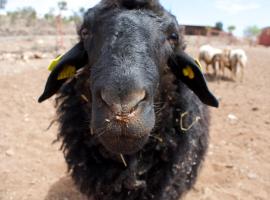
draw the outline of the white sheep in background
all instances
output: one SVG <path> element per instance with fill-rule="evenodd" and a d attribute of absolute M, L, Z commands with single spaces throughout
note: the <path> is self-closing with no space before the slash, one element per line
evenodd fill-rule
<path fill-rule="evenodd" d="M 246 65 L 247 61 L 247 57 L 245 51 L 242 49 L 233 49 L 225 48 L 223 52 L 223 57 L 222 61 L 223 63 L 221 67 L 221 70 L 224 76 L 225 70 L 225 68 L 228 68 L 231 72 L 231 77 L 235 80 L 236 80 L 236 76 L 240 69 L 241 74 L 240 79 L 242 82 L 244 74 L 244 69 Z"/>
<path fill-rule="evenodd" d="M 223 51 L 221 49 L 215 48 L 208 44 L 200 47 L 199 52 L 199 61 L 201 62 L 203 61 L 206 65 L 206 73 L 210 72 L 209 71 L 208 66 L 211 65 L 212 65 L 214 73 L 214 74 L 216 77 L 219 70 L 221 63 L 220 64 L 221 59 L 220 59 L 222 55 Z"/>

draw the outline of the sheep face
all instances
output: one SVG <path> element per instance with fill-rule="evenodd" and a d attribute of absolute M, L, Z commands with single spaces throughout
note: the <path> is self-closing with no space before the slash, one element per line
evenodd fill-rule
<path fill-rule="evenodd" d="M 93 8 L 89 10 L 85 16 L 84 22 L 80 30 L 81 41 L 68 52 L 63 57 L 49 77 L 45 90 L 39 101 L 45 100 L 58 91 L 64 81 L 60 82 L 55 80 L 58 75 L 66 65 L 75 65 L 77 69 L 87 65 L 90 69 L 90 74 L 89 89 L 91 92 L 91 120 L 90 125 L 92 130 L 92 134 L 96 135 L 103 146 L 112 153 L 132 154 L 140 150 L 147 141 L 150 134 L 155 125 L 156 119 L 154 107 L 155 101 L 158 95 L 162 93 L 159 89 L 160 81 L 168 64 L 175 76 L 188 86 L 205 103 L 213 106 L 217 106 L 217 102 L 215 98 L 209 91 L 203 76 L 195 61 L 183 52 L 182 38 L 180 37 L 178 32 L 179 28 L 175 18 L 166 12 L 160 15 L 148 10 L 138 10 L 116 9 L 106 10 Z"/>
<path fill-rule="evenodd" d="M 138 151 L 145 143 L 149 135 L 155 124 L 154 99 L 157 90 L 160 77 L 160 72 L 168 59 L 170 46 L 166 38 L 169 37 L 160 30 L 162 24 L 158 21 L 157 17 L 141 11 L 126 11 L 118 13 L 107 13 L 94 31 L 84 29 L 89 34 L 84 43 L 88 56 L 91 60 L 91 81 L 90 88 L 92 92 L 92 111 L 91 124 L 94 134 L 101 135 L 98 140 L 109 150 L 116 153 L 130 154 Z M 89 23 L 98 23 L 96 22 L 86 21 Z"/>

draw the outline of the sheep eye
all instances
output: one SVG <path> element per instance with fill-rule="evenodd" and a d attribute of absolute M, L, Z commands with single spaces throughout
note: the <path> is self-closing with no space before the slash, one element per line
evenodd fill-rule
<path fill-rule="evenodd" d="M 169 36 L 169 40 L 178 41 L 179 39 L 179 35 L 177 33 L 173 33 Z"/>
<path fill-rule="evenodd" d="M 170 36 L 169 34 L 168 41 L 173 49 L 178 45 L 179 37 L 180 36 L 176 33 L 172 33 Z"/>
<path fill-rule="evenodd" d="M 84 39 L 86 39 L 89 34 L 88 30 L 85 28 L 81 30 L 81 37 Z"/>

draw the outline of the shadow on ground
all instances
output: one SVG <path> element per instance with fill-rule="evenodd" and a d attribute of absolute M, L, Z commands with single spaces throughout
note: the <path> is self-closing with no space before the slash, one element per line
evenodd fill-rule
<path fill-rule="evenodd" d="M 47 195 L 44 200 L 94 200 L 91 198 L 89 199 L 80 193 L 76 188 L 71 178 L 72 177 L 67 176 L 61 178 L 51 186 Z"/>
<path fill-rule="evenodd" d="M 209 74 L 204 74 L 205 77 L 208 82 L 216 82 L 220 81 L 229 82 L 235 82 L 233 79 L 225 76 L 219 75 L 221 76 L 216 76 L 213 74 L 211 74 L 207 73 Z"/>

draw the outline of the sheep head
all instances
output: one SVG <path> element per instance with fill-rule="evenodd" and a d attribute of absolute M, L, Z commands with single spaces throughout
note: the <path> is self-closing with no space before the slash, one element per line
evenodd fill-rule
<path fill-rule="evenodd" d="M 179 31 L 179 27 L 175 17 L 165 11 L 159 6 L 155 5 L 155 10 L 150 9 L 146 1 L 135 1 L 131 2 L 123 0 L 121 1 L 111 1 L 119 3 L 114 5 L 111 3 L 107 5 L 103 3 L 91 9 L 85 14 L 84 21 L 80 30 L 80 41 L 70 51 L 65 54 L 49 76 L 44 92 L 38 101 L 41 102 L 55 94 L 66 80 L 56 80 L 60 72 L 68 65 L 73 65 L 77 69 L 87 66 L 91 72 L 89 77 L 90 81 L 89 88 L 91 92 L 91 127 L 94 134 L 100 134 L 99 140 L 106 149 L 113 153 L 132 154 L 138 151 L 146 143 L 151 132 L 155 125 L 156 119 L 155 111 L 154 107 L 156 95 L 160 93 L 160 81 L 167 65 L 170 67 L 175 76 L 188 86 L 201 100 L 204 103 L 211 106 L 217 107 L 218 103 L 215 97 L 209 91 L 202 73 L 197 63 L 183 51 L 183 46 L 182 37 Z M 136 7 L 136 2 L 140 8 L 146 4 L 148 7 L 144 9 L 131 9 Z M 158 3 L 155 1 L 149 1 L 153 4 Z"/>

